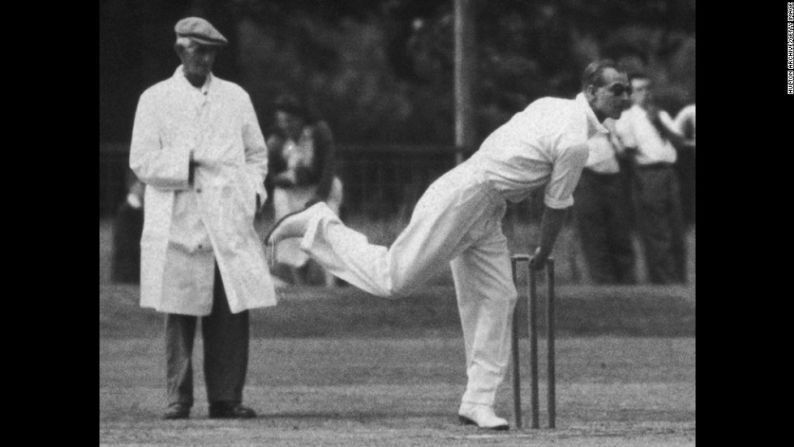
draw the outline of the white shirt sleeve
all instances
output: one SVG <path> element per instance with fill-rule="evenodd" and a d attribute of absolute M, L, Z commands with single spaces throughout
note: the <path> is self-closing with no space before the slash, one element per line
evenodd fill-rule
<path fill-rule="evenodd" d="M 686 135 L 687 126 L 689 122 L 693 120 L 695 110 L 693 106 L 686 106 L 679 112 L 675 119 L 675 125 L 681 135 Z"/>
<path fill-rule="evenodd" d="M 589 149 L 587 143 L 583 143 L 565 147 L 554 161 L 551 178 L 545 189 L 544 204 L 550 208 L 559 209 L 570 207 L 574 204 L 573 193 L 589 156 Z"/>
<path fill-rule="evenodd" d="M 662 124 L 670 131 L 680 136 L 683 136 L 683 132 L 681 132 L 679 126 L 675 123 L 673 119 L 667 111 L 661 110 L 659 113 L 659 118 Z"/>

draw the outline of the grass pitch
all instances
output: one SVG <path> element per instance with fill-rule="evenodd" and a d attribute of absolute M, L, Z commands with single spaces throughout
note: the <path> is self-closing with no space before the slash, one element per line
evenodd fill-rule
<path fill-rule="evenodd" d="M 389 301 L 359 295 L 352 289 L 285 289 L 279 306 L 252 312 L 252 338 L 245 402 L 260 413 L 255 421 L 208 420 L 201 363 L 203 346 L 198 336 L 194 354 L 196 401 L 190 421 L 160 421 L 164 405 L 164 357 L 162 315 L 137 307 L 137 287 L 100 286 L 100 442 L 104 445 L 436 446 L 500 445 L 579 446 L 695 445 L 695 367 L 694 302 L 674 295 L 636 297 L 630 288 L 611 298 L 618 303 L 615 308 L 629 315 L 645 314 L 645 322 L 676 320 L 682 334 L 670 336 L 647 329 L 643 336 L 628 336 L 620 332 L 622 318 L 611 312 L 567 314 L 557 311 L 561 324 L 585 324 L 592 331 L 583 333 L 564 331 L 557 338 L 557 430 L 522 429 L 496 434 L 457 424 L 456 412 L 465 383 L 463 344 L 451 289 L 436 288 L 415 302 Z M 521 338 L 521 362 L 525 428 L 529 426 L 528 340 Z M 496 411 L 512 421 L 511 383 L 509 377 L 499 390 Z M 580 289 L 561 289 L 559 309 L 574 309 Z M 540 343 L 541 403 L 545 400 L 544 343 Z M 546 424 L 545 405 L 541 404 L 541 423 Z M 291 335 L 272 335 L 280 329 Z M 322 336 L 306 336 L 319 330 Z"/>

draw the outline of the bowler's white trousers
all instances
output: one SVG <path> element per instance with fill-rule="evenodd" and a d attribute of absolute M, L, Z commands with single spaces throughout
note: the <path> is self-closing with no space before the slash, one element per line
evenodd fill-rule
<path fill-rule="evenodd" d="M 449 264 L 452 270 L 465 343 L 468 383 L 462 402 L 493 405 L 498 386 L 502 382 L 509 362 L 511 321 L 517 295 L 512 279 L 507 242 L 500 226 L 506 209 L 505 201 L 471 166 L 464 163 L 444 175 L 432 184 L 417 203 L 409 224 L 389 248 L 370 244 L 364 235 L 345 226 L 331 210 L 324 206 L 310 218 L 307 231 L 301 242 L 301 248 L 331 273 L 366 292 L 383 297 L 403 296 L 411 293 Z"/>

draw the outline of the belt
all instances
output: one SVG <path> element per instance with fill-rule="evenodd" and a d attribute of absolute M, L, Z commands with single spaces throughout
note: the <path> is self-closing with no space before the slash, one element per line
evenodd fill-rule
<path fill-rule="evenodd" d="M 619 172 L 609 173 L 605 173 L 597 172 L 589 168 L 585 167 L 582 172 L 587 175 L 593 176 L 604 177 L 614 176 L 619 175 Z"/>
<path fill-rule="evenodd" d="M 653 163 L 642 165 L 637 165 L 636 167 L 641 170 L 657 170 L 667 168 L 672 168 L 673 164 L 672 163 L 664 162 L 656 162 L 658 163 Z"/>

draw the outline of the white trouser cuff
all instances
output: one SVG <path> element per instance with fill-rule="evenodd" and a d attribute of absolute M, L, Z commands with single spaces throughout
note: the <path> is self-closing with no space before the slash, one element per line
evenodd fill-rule
<path fill-rule="evenodd" d="M 326 217 L 339 218 L 325 205 L 318 208 L 318 212 L 309 217 L 306 231 L 300 243 L 300 248 L 305 252 L 310 253 L 311 248 L 314 244 L 316 239 L 322 218 Z"/>
<path fill-rule="evenodd" d="M 495 399 L 495 393 L 491 392 L 472 392 L 467 390 L 464 394 L 461 400 L 462 404 L 469 404 L 482 405 L 493 406 Z"/>

